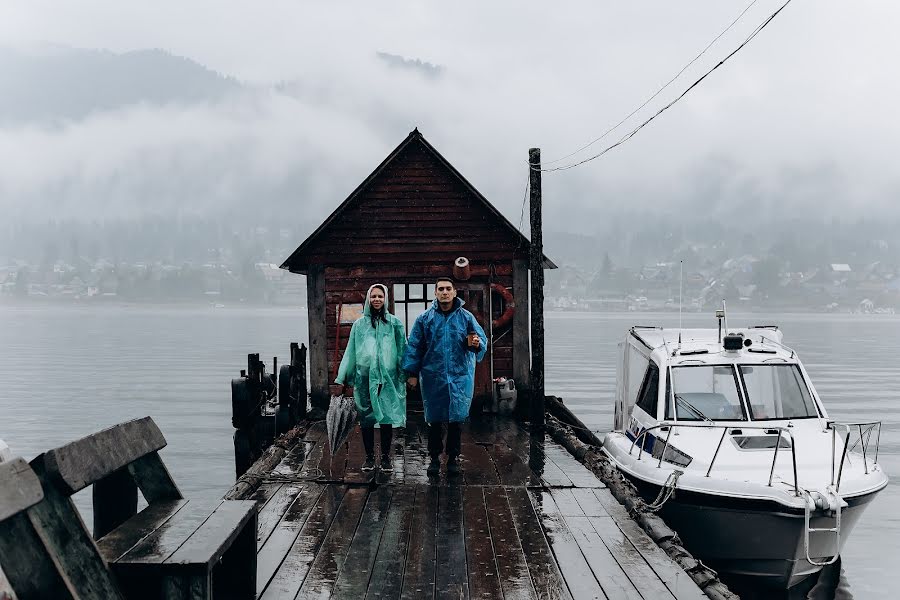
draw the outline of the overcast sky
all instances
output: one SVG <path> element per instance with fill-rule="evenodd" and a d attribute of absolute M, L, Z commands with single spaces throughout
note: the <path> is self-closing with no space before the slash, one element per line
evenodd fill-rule
<path fill-rule="evenodd" d="M 16 218 L 28 218 L 47 207 L 56 214 L 94 218 L 156 210 L 209 211 L 223 203 L 287 193 L 299 179 L 303 193 L 295 201 L 316 218 L 325 216 L 415 127 L 515 223 L 525 189 L 527 148 L 541 146 L 545 162 L 569 153 L 606 131 L 666 83 L 749 5 L 751 0 L 599 1 L 530 5 L 520 2 L 120 2 L 52 2 L 28 0 L 0 4 L 0 46 L 36 51 L 47 44 L 124 52 L 158 47 L 236 79 L 251 91 L 212 102 L 117 107 L 59 124 L 7 123 L 0 128 L 0 205 Z M 545 208 L 549 227 L 592 232 L 610 211 L 650 207 L 670 215 L 698 209 L 730 219 L 741 212 L 772 219 L 783 213 L 864 216 L 893 215 L 900 184 L 895 158 L 900 154 L 900 127 L 894 113 L 900 80 L 897 76 L 899 4 L 880 0 L 794 0 L 757 38 L 685 98 L 622 147 L 578 169 L 544 175 Z M 633 126 L 656 111 L 742 42 L 783 0 L 757 0 L 733 29 L 665 91 L 627 123 Z M 584 157 L 619 138 L 618 131 L 577 157 Z"/>

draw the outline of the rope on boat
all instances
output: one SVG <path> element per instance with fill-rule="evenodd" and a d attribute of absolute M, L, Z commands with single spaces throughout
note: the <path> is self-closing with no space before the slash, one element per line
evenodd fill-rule
<path fill-rule="evenodd" d="M 664 505 L 674 494 L 678 480 L 683 471 L 679 470 L 673 470 L 669 475 L 661 488 L 659 493 L 652 503 L 646 505 L 647 510 L 654 512 L 658 512 Z"/>

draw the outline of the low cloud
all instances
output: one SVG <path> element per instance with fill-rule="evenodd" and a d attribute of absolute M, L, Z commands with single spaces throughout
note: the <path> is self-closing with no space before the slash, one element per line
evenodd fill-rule
<path fill-rule="evenodd" d="M 52 120 L 13 118 L 0 121 L 0 210 L 20 220 L 72 215 L 90 219 L 164 211 L 218 214 L 226 206 L 285 212 L 285 219 L 321 220 L 415 127 L 512 221 L 518 223 L 525 190 L 527 149 L 541 146 L 545 162 L 567 155 L 619 121 L 679 70 L 739 13 L 737 6 L 706 0 L 688 14 L 677 4 L 653 7 L 581 2 L 548 11 L 511 3 L 386 8 L 365 3 L 322 5 L 313 11 L 283 2 L 277 10 L 180 5 L 175 21 L 167 10 L 122 8 L 96 0 L 87 7 L 35 11 L 22 3 L 12 16 L 0 13 L 0 35 L 108 48 L 107 59 L 143 48 L 162 47 L 222 76 L 222 88 L 212 94 L 173 98 L 140 94 Z M 900 79 L 888 77 L 897 48 L 891 30 L 900 8 L 873 0 L 860 0 L 849 13 L 838 0 L 823 0 L 812 13 L 794 3 L 731 61 L 626 144 L 579 168 L 544 175 L 544 208 L 548 230 L 602 232 L 614 216 L 652 214 L 682 222 L 704 217 L 762 227 L 786 218 L 824 219 L 874 215 L 897 217 L 900 180 L 893 163 L 900 149 L 900 124 L 892 117 Z M 632 127 L 670 100 L 745 38 L 776 6 L 759 1 L 740 23 L 676 83 L 628 122 Z M 622 135 L 618 131 L 570 160 L 587 157 Z M 20 74 L 0 73 L 0 82 L 24 82 Z"/>
<path fill-rule="evenodd" d="M 441 76 L 444 70 L 443 66 L 434 64 L 414 58 L 407 58 L 399 55 L 378 51 L 375 55 L 391 68 L 405 69 L 419 74 L 427 78 L 433 79 Z"/>

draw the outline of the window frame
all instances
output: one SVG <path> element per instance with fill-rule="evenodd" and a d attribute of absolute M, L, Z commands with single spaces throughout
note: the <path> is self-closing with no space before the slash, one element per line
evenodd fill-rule
<path fill-rule="evenodd" d="M 700 364 L 692 364 L 670 365 L 669 370 L 684 368 L 708 368 L 725 367 L 730 368 L 736 392 L 737 392 L 739 405 L 742 413 L 740 419 L 715 419 L 706 415 L 712 423 L 723 422 L 750 422 L 751 420 L 745 390 L 743 386 L 744 382 L 739 373 L 736 364 L 699 363 Z M 667 389 L 667 393 L 671 393 L 672 408 L 675 422 L 681 421 L 688 422 L 703 422 L 703 418 L 691 419 L 678 419 L 679 410 L 675 401 L 674 382 L 674 373 L 672 373 L 671 387 Z"/>
<path fill-rule="evenodd" d="M 424 308 L 423 312 L 430 307 L 434 299 L 434 282 L 427 283 L 420 280 L 414 281 L 397 281 L 393 282 L 390 289 L 392 290 L 391 299 L 391 309 L 393 313 L 403 321 L 406 334 L 408 338 L 415 320 L 410 321 L 409 316 L 409 312 L 410 305 L 416 305 Z M 420 298 L 410 298 L 410 286 L 421 286 L 422 292 Z M 403 286 L 403 299 L 397 299 L 396 286 Z"/>
<path fill-rule="evenodd" d="M 770 363 L 743 363 L 736 365 L 738 374 L 740 378 L 742 389 L 747 407 L 748 414 L 751 421 L 765 422 L 770 421 L 782 421 L 802 419 L 820 419 L 824 417 L 818 401 L 804 375 L 803 370 L 798 363 Z M 753 416 L 751 400 L 748 388 L 744 379 L 744 375 L 740 367 L 792 367 L 795 373 L 804 386 L 809 397 L 813 405 L 816 414 L 811 416 L 797 417 L 754 418 Z"/>
<path fill-rule="evenodd" d="M 648 365 L 641 385 L 634 406 L 640 408 L 649 416 L 654 420 L 658 420 L 659 398 L 659 387 L 660 371 L 658 366 L 651 358 Z M 656 385 L 652 400 L 653 406 L 653 411 L 649 411 L 645 408 L 641 404 L 647 394 L 649 387 L 654 380 Z"/>

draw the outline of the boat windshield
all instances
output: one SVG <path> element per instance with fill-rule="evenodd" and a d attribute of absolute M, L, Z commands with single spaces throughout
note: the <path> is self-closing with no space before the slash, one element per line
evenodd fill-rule
<path fill-rule="evenodd" d="M 738 389 L 738 380 L 734 368 L 729 365 L 693 365 L 672 367 L 672 388 L 676 419 L 688 421 L 747 420 Z"/>
<path fill-rule="evenodd" d="M 741 365 L 739 369 L 744 382 L 752 420 L 768 420 L 818 417 L 818 411 L 807 386 L 797 365 L 784 364 L 782 365 Z"/>

